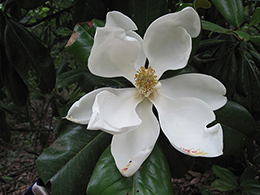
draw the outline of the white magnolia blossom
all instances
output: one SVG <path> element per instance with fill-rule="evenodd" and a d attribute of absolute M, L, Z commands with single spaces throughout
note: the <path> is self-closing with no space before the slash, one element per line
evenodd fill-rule
<path fill-rule="evenodd" d="M 115 77 L 122 76 L 131 81 L 134 87 L 130 88 L 116 89 L 108 87 L 97 89 L 87 94 L 72 105 L 67 114 L 67 119 L 80 124 L 88 124 L 87 129 L 92 130 L 102 130 L 113 135 L 111 146 L 111 151 L 117 167 L 124 176 L 129 177 L 135 173 L 150 154 L 157 140 L 161 128 L 164 133 L 174 148 L 183 153 L 192 156 L 216 157 L 223 153 L 223 135 L 220 123 L 210 127 L 206 126 L 215 120 L 214 110 L 218 109 L 226 103 L 226 89 L 219 81 L 210 76 L 199 74 L 186 74 L 163 80 L 158 80 L 166 70 L 175 70 L 185 67 L 188 61 L 192 45 L 191 38 L 199 35 L 201 27 L 199 15 L 191 8 L 186 8 L 181 11 L 164 15 L 153 22 L 148 28 L 143 39 L 134 31 L 138 29 L 131 19 L 119 12 L 114 11 L 107 14 L 105 27 L 97 28 L 92 49 L 88 62 L 89 69 L 93 74 L 104 77 Z M 152 110 L 153 104 L 158 112 L 159 122 L 155 116 Z M 145 68 L 146 58 L 149 62 L 149 67 Z"/>

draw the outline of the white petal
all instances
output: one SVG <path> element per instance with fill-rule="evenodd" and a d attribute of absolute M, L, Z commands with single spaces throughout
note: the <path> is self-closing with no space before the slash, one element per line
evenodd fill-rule
<path fill-rule="evenodd" d="M 221 107 L 226 103 L 227 99 L 225 96 L 226 90 L 224 86 L 221 82 L 214 78 L 208 75 L 192 73 L 193 74 L 185 74 L 174 77 L 160 81 L 162 85 L 160 90 L 159 88 L 160 93 L 172 98 L 192 97 L 200 99 L 208 104 L 211 108 L 213 110 L 219 109 Z"/>
<path fill-rule="evenodd" d="M 187 64 L 191 50 L 191 37 L 195 37 L 199 35 L 200 30 L 201 26 L 200 23 L 200 19 L 198 15 L 194 9 L 190 8 L 186 8 L 182 10 L 182 11 L 165 15 L 159 18 L 152 23 L 148 28 L 144 36 L 144 51 L 149 61 L 150 66 L 155 69 L 158 79 L 162 75 L 165 70 L 171 69 L 173 70 L 183 68 Z"/>
<path fill-rule="evenodd" d="M 116 165 L 120 171 L 124 176 L 128 177 L 132 175 L 136 172 L 152 151 L 157 139 L 159 135 L 159 125 L 157 120 L 152 111 L 152 104 L 148 99 L 144 99 L 137 107 L 137 112 L 142 120 L 142 124 L 136 129 L 132 131 L 126 133 L 114 135 L 112 140 L 111 149 L 112 154 L 115 160 Z"/>
<path fill-rule="evenodd" d="M 87 94 L 82 97 L 71 106 L 65 118 L 73 122 L 81 124 L 88 124 L 89 121 L 92 114 L 92 106 L 94 102 L 96 95 L 102 91 L 103 90 L 109 90 L 109 88 L 102 88 L 95 90 Z"/>
<path fill-rule="evenodd" d="M 114 77 L 123 76 L 133 83 L 134 83 L 134 76 L 136 72 L 135 64 L 141 52 L 141 44 L 135 37 L 127 36 L 125 31 L 121 28 L 103 27 L 105 28 L 97 28 L 94 40 L 94 42 L 88 62 L 88 66 L 91 72 L 96 75 L 104 77 Z"/>
<path fill-rule="evenodd" d="M 95 130 L 99 129 L 112 134 L 120 133 L 132 130 L 136 128 L 141 124 L 141 120 L 136 112 L 136 108 L 142 99 L 138 98 L 138 90 L 134 88 L 125 88 L 120 90 L 115 90 L 116 93 L 109 91 L 104 90 L 96 95 L 95 101 L 92 108 L 92 115 L 90 119 L 89 124 L 87 128 L 91 130 Z"/>
<path fill-rule="evenodd" d="M 126 31 L 131 30 L 137 30 L 137 26 L 135 24 L 130 18 L 123 14 L 117 11 L 111 11 L 113 12 L 108 12 L 107 14 L 105 27 L 118 27 L 122 28 Z"/>
<path fill-rule="evenodd" d="M 157 97 L 152 100 L 159 114 L 159 118 L 162 130 L 169 140 L 174 147 L 178 150 L 189 155 L 194 156 L 214 157 L 218 156 L 222 154 L 223 146 L 223 138 L 222 129 L 220 125 L 218 124 L 207 129 L 207 125 L 215 120 L 215 116 L 213 112 L 209 106 L 204 102 L 198 99 L 192 98 L 185 98 L 171 99 L 166 97 L 162 95 L 158 95 Z"/>

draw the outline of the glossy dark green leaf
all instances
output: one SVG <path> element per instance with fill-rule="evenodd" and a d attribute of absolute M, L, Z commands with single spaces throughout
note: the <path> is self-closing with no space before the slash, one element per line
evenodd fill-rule
<path fill-rule="evenodd" d="M 128 80 L 123 77 L 111 78 L 106 78 L 97 76 L 88 71 L 83 71 L 79 79 L 79 85 L 83 91 L 87 93 L 91 91 L 96 88 L 105 87 L 121 88 L 124 87 L 133 87 L 133 86 Z"/>
<path fill-rule="evenodd" d="M 5 37 L 4 42 L 7 56 L 10 62 L 27 85 L 30 85 L 29 78 L 36 79 L 36 84 L 38 84 L 39 88 L 45 92 L 49 92 L 54 88 L 55 84 L 55 80 L 56 78 L 54 65 L 51 57 L 49 52 L 45 46 L 41 42 L 37 37 L 21 25 L 11 20 L 6 19 Z"/>
<path fill-rule="evenodd" d="M 208 67 L 207 73 L 213 76 L 219 80 L 223 83 L 227 90 L 227 97 L 231 97 L 234 92 L 236 86 L 237 80 L 237 62 L 235 54 L 236 53 L 232 50 L 228 52 L 226 52 L 227 45 L 223 44 L 222 47 L 221 55 L 214 63 L 210 63 Z"/>
<path fill-rule="evenodd" d="M 5 52 L 3 47 L 1 45 L 0 48 L 0 77 L 5 85 L 14 103 L 19 106 L 23 106 L 26 104 L 29 92 L 27 85 L 24 82 L 21 78 L 20 76 L 12 66 L 8 60 Z"/>
<path fill-rule="evenodd" d="M 194 163 L 194 159 L 193 158 L 178 151 L 171 145 L 169 141 L 163 133 L 161 131 L 158 141 L 161 147 L 168 162 L 171 173 L 171 176 L 174 178 L 183 178 L 186 173 L 191 169 Z"/>
<path fill-rule="evenodd" d="M 250 39 L 250 41 L 257 52 L 260 53 L 260 36 L 251 36 Z"/>
<path fill-rule="evenodd" d="M 237 56 L 237 61 L 238 71 L 236 88 L 235 93 L 233 98 L 234 100 L 235 101 L 239 103 L 249 110 L 249 112 L 254 113 L 260 113 L 260 100 L 259 102 L 260 96 L 260 75 L 259 71 L 255 68 L 255 65 L 253 61 L 249 60 L 246 53 L 239 50 L 238 49 Z"/>
<path fill-rule="evenodd" d="M 18 5 L 23 8 L 29 10 L 37 7 L 44 4 L 47 0 L 36 0 L 38 1 L 32 0 L 20 0 L 16 2 L 18 3 Z"/>
<path fill-rule="evenodd" d="M 128 13 L 129 15 L 133 20 L 136 24 L 138 28 L 137 33 L 142 36 L 143 36 L 147 28 L 154 20 L 163 15 L 169 12 L 168 11 L 167 7 L 168 3 L 166 0 L 159 0 L 161 1 L 155 0 L 142 0 L 144 1 L 129 0 L 129 6 L 130 12 Z M 124 3 L 123 0 L 122 3 Z"/>
<path fill-rule="evenodd" d="M 90 21 L 94 19 L 99 19 L 104 20 L 106 15 L 107 10 L 103 0 L 74 0 L 73 13 L 73 23 L 74 25 L 78 23 Z"/>
<path fill-rule="evenodd" d="M 242 186 L 244 190 L 247 194 L 254 195 L 259 195 L 260 189 L 260 181 L 258 180 L 249 180 L 245 182 L 245 184 L 244 182 Z"/>
<path fill-rule="evenodd" d="M 235 186 L 238 186 L 238 183 L 236 178 L 234 174 L 229 170 L 225 168 L 215 165 L 213 165 L 212 169 L 214 173 L 215 174 L 223 181 L 231 184 Z"/>
<path fill-rule="evenodd" d="M 229 23 L 235 27 L 239 27 L 240 25 L 243 21 L 243 16 L 244 16 L 242 0 L 212 0 L 212 2 L 221 14 L 226 20 Z"/>
<path fill-rule="evenodd" d="M 237 186 L 231 183 L 224 181 L 220 179 L 218 179 L 214 181 L 211 185 L 211 187 L 215 188 L 217 190 L 222 191 L 226 191 L 233 190 L 238 188 Z"/>
<path fill-rule="evenodd" d="M 246 168 L 240 178 L 240 181 L 241 185 L 242 185 L 249 180 L 253 179 L 257 176 L 255 175 L 258 175 L 258 168 L 255 166 L 250 166 Z"/>
<path fill-rule="evenodd" d="M 260 23 L 260 7 L 257 7 L 254 12 L 252 16 L 251 20 L 249 24 L 249 26 L 255 25 Z"/>
<path fill-rule="evenodd" d="M 216 111 L 215 111 L 217 118 L 217 122 L 219 122 L 222 126 L 224 133 L 224 154 L 233 154 L 237 152 L 247 144 L 249 138 L 253 136 L 256 130 L 256 125 L 254 120 L 250 113 L 242 106 L 234 102 L 230 101 L 228 101 L 226 105 L 220 109 Z"/>
<path fill-rule="evenodd" d="M 37 160 L 36 164 L 38 172 L 42 180 L 46 183 L 50 182 L 52 187 L 52 194 L 59 195 L 84 194 L 85 191 L 93 170 L 97 161 L 104 150 L 110 143 L 111 139 L 111 136 L 103 132 L 99 131 L 93 131 L 87 130 L 85 126 L 80 125 L 71 123 L 70 125 L 65 125 L 66 129 L 51 146 L 44 151 Z"/>
<path fill-rule="evenodd" d="M 197 51 L 197 53 L 201 53 L 209 50 L 210 49 L 214 48 L 220 45 L 220 44 L 225 42 L 225 40 L 206 39 L 202 41 L 199 44 Z"/>
<path fill-rule="evenodd" d="M 63 73 L 58 75 L 57 78 L 56 84 L 56 88 L 60 88 L 65 87 L 71 85 L 69 84 L 77 83 L 81 75 L 85 70 L 82 68 L 77 68 L 79 69 L 74 69 Z"/>
<path fill-rule="evenodd" d="M 11 137 L 11 133 L 8 125 L 6 121 L 6 116 L 3 110 L 1 108 L 0 111 L 0 138 L 7 142 L 9 142 Z"/>
<path fill-rule="evenodd" d="M 238 38 L 243 41 L 248 41 L 250 39 L 250 35 L 248 33 L 241 31 L 234 31 L 235 34 L 237 34 Z"/>
<path fill-rule="evenodd" d="M 159 17 L 169 12 L 167 8 L 168 2 L 165 0 L 159 0 L 161 1 L 155 0 L 144 0 L 140 1 L 132 0 L 128 0 L 124 1 L 120 0 L 114 0 L 113 3 L 113 9 L 116 10 L 120 11 L 130 17 L 136 24 L 138 28 L 137 33 L 142 36 L 143 36 L 147 28 L 151 23 L 152 22 Z"/>
<path fill-rule="evenodd" d="M 96 23 L 94 19 L 92 28 L 91 26 L 90 28 L 89 25 L 85 23 L 81 23 L 75 26 L 73 33 L 66 46 L 66 50 L 73 56 L 75 60 L 79 62 L 81 65 L 86 66 L 89 55 L 94 41 L 94 37 L 96 26 L 103 23 L 97 21 Z"/>
<path fill-rule="evenodd" d="M 201 21 L 202 23 L 202 29 L 210 31 L 212 31 L 212 33 L 215 32 L 227 34 L 233 34 L 231 33 L 233 32 L 228 29 L 222 27 L 216 24 L 212 23 L 208 21 L 203 20 Z"/>
<path fill-rule="evenodd" d="M 124 194 L 141 195 L 159 194 L 172 195 L 173 193 L 172 189 L 170 172 L 168 166 L 167 162 L 159 146 L 156 145 L 151 154 L 136 173 L 132 176 L 127 178 L 122 176 L 116 166 L 112 154 L 111 156 L 110 146 L 106 149 L 100 158 L 94 171 L 88 186 L 87 189 L 87 195 L 103 195 L 107 194 L 120 195 Z"/>

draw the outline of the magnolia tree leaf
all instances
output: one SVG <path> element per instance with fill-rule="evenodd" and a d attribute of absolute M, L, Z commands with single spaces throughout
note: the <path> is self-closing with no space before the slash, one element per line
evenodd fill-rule
<path fill-rule="evenodd" d="M 242 0 L 212 0 L 212 2 L 221 14 L 226 20 L 229 23 L 235 27 L 238 27 L 238 29 L 240 25 L 243 21 L 243 14 L 244 16 Z"/>
<path fill-rule="evenodd" d="M 260 36 L 251 36 L 250 39 L 250 41 L 257 52 L 260 53 Z M 260 55 L 259 53 L 258 55 Z"/>
<path fill-rule="evenodd" d="M 232 31 L 228 29 L 222 27 L 216 24 L 209 22 L 210 21 L 201 20 L 202 24 L 202 29 L 210 31 L 212 31 L 212 33 L 215 32 L 226 34 L 232 34 Z"/>
<path fill-rule="evenodd" d="M 112 155 L 109 147 L 104 151 L 97 164 L 87 188 L 87 194 L 90 195 L 112 194 L 115 195 L 129 194 L 134 195 L 152 195 L 156 194 L 171 195 L 173 194 L 170 173 L 167 162 L 165 158 L 163 153 L 157 144 L 150 155 L 142 165 L 138 171 L 131 177 L 123 177 L 119 171 L 116 166 Z"/>
<path fill-rule="evenodd" d="M 240 178 L 240 181 L 241 185 L 242 185 L 249 180 L 254 179 L 258 174 L 258 168 L 255 166 L 250 166 L 246 168 Z"/>
<path fill-rule="evenodd" d="M 87 65 L 87 61 L 90 54 L 91 49 L 94 42 L 94 38 L 95 32 L 97 26 L 103 25 L 105 24 L 100 21 L 96 20 L 92 20 L 94 21 L 87 24 L 88 23 L 81 23 L 75 26 L 73 33 L 70 38 L 66 46 L 65 46 L 67 51 L 72 55 L 74 59 L 80 63 L 82 65 L 86 67 Z"/>
<path fill-rule="evenodd" d="M 41 154 L 37 160 L 36 164 L 38 172 L 41 178 L 45 184 L 50 183 L 52 188 L 52 194 L 59 195 L 84 194 L 89 180 L 94 169 L 95 165 L 103 151 L 108 146 L 111 141 L 111 136 L 103 132 L 99 131 L 91 131 L 86 129 L 86 126 L 71 123 L 70 125 L 66 124 L 67 125 L 63 126 L 67 128 L 58 138 L 54 143 Z"/>
<path fill-rule="evenodd" d="M 216 111 L 215 112 L 217 117 L 216 121 L 220 123 L 223 129 L 224 133 L 224 154 L 228 155 L 233 154 L 237 152 L 247 144 L 249 140 L 254 134 L 256 130 L 256 125 L 254 120 L 250 113 L 242 106 L 234 102 L 230 101 L 228 101 L 226 105 L 220 109 Z"/>
<path fill-rule="evenodd" d="M 79 79 L 79 85 L 84 92 L 87 93 L 97 88 L 106 87 L 118 88 L 127 87 L 133 87 L 132 83 L 123 77 L 109 78 L 100 77 L 92 74 L 92 73 L 88 71 L 83 71 Z"/>
<path fill-rule="evenodd" d="M 239 103 L 249 110 L 249 112 L 254 113 L 260 113 L 260 100 L 259 102 L 260 96 L 260 75 L 259 71 L 255 67 L 254 61 L 249 60 L 247 56 L 248 56 L 247 53 L 246 53 L 239 50 L 237 52 L 237 63 L 238 71 L 236 88 L 233 99 L 237 102 Z"/>
<path fill-rule="evenodd" d="M 182 178 L 192 167 L 194 163 L 194 158 L 193 158 L 178 151 L 172 146 L 166 136 L 161 132 L 159 137 L 158 141 L 161 147 L 168 162 L 171 173 L 171 176 L 174 178 Z"/>
<path fill-rule="evenodd" d="M 234 174 L 229 170 L 225 168 L 220 167 L 215 165 L 213 165 L 212 169 L 213 171 L 220 179 L 215 180 L 212 184 L 211 186 L 216 189 L 220 191 L 226 191 L 235 189 L 239 186 L 236 178 Z"/>
<path fill-rule="evenodd" d="M 41 42 L 37 37 L 21 25 L 20 24 L 6 18 L 6 25 L 4 37 L 4 43 L 8 59 L 12 65 L 27 85 L 30 85 L 29 78 L 36 78 L 36 83 L 41 90 L 45 92 L 50 92 L 54 88 L 55 84 L 55 80 L 56 78 L 54 65 L 52 59 L 48 50 Z"/>
<path fill-rule="evenodd" d="M 58 75 L 57 78 L 56 84 L 56 88 L 60 88 L 65 87 L 71 85 L 69 84 L 77 83 L 82 73 L 82 72 L 86 71 L 82 68 L 77 68 L 79 69 L 74 69 L 63 73 Z"/>
<path fill-rule="evenodd" d="M 141 36 L 143 36 L 147 28 L 154 20 L 163 15 L 168 13 L 168 1 L 164 0 L 159 0 L 161 1 L 155 0 L 144 0 L 140 1 L 132 0 L 128 0 L 124 1 L 120 0 L 114 0 L 113 3 L 113 9 L 116 10 L 120 11 L 130 17 L 136 24 L 138 28 L 137 33 Z"/>
<path fill-rule="evenodd" d="M 251 20 L 249 24 L 249 26 L 255 25 L 260 23 L 260 7 L 257 7 L 254 12 L 252 16 Z"/>
<path fill-rule="evenodd" d="M 196 10 L 200 8 L 207 9 L 209 9 L 211 7 L 211 3 L 207 0 L 195 0 L 194 3 L 193 3 Z"/>
<path fill-rule="evenodd" d="M 0 61 L 0 68 L 1 72 L 0 73 L 0 77 L 5 85 L 10 94 L 11 97 L 14 103 L 19 106 L 24 106 L 27 102 L 27 100 L 29 92 L 27 85 L 24 82 L 20 76 L 12 66 L 9 62 L 3 47 L 1 45 L 0 47 L 0 56 L 1 54 Z"/>
<path fill-rule="evenodd" d="M 244 183 L 242 184 L 241 185 L 246 193 L 252 195 L 258 195 L 260 191 L 260 181 L 258 180 L 249 180 Z"/>

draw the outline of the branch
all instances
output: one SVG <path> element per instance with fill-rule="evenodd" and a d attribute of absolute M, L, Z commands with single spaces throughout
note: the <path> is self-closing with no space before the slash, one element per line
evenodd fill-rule
<path fill-rule="evenodd" d="M 57 17 L 61 14 L 70 10 L 73 6 L 71 6 L 69 7 L 64 9 L 54 14 L 50 15 L 47 16 L 33 23 L 27 24 L 22 24 L 23 26 L 28 27 L 32 27 L 39 24 L 44 21 L 52 19 Z"/>

